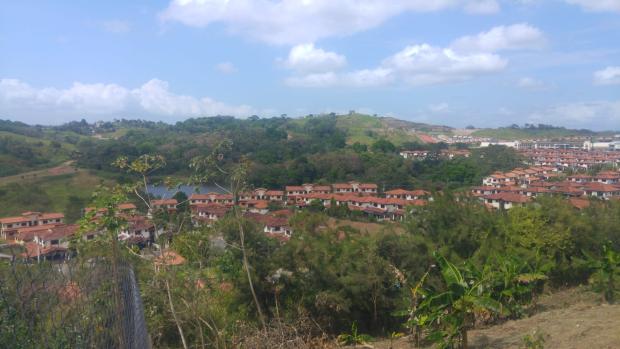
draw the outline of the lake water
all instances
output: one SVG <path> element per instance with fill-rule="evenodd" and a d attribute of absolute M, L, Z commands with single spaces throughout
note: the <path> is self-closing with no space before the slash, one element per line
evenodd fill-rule
<path fill-rule="evenodd" d="M 210 185 L 203 185 L 198 187 L 194 186 L 186 185 L 182 185 L 176 188 L 171 189 L 164 186 L 159 186 L 149 185 L 148 187 L 149 193 L 155 197 L 166 198 L 170 198 L 178 192 L 184 192 L 188 197 L 192 194 L 221 193 L 227 193 L 218 186 Z"/>

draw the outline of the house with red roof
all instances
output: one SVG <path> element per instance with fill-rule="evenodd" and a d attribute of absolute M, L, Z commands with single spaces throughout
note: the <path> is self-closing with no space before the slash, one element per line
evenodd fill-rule
<path fill-rule="evenodd" d="M 159 210 L 171 212 L 176 212 L 178 203 L 176 199 L 162 199 L 158 200 L 152 200 L 151 203 L 153 210 L 157 211 Z"/>
<path fill-rule="evenodd" d="M 208 193 L 206 194 L 193 194 L 189 197 L 190 205 L 204 204 L 215 203 L 223 205 L 234 205 L 233 195 L 231 194 Z"/>
<path fill-rule="evenodd" d="M 486 195 L 481 197 L 484 203 L 489 207 L 496 209 L 510 209 L 517 206 L 522 206 L 530 202 L 533 200 L 529 197 L 521 194 L 508 192 L 501 192 L 501 193 Z"/>
<path fill-rule="evenodd" d="M 134 215 L 126 217 L 127 222 L 126 226 L 122 228 L 118 235 L 118 239 L 126 242 L 130 244 L 140 245 L 141 246 L 154 241 L 156 237 L 156 231 L 154 223 L 146 217 L 138 215 Z"/>
<path fill-rule="evenodd" d="M 392 198 L 406 200 L 415 200 L 428 199 L 430 196 L 430 192 L 423 190 L 413 190 L 396 189 L 390 190 L 385 192 L 386 198 Z"/>
<path fill-rule="evenodd" d="M 371 195 L 377 194 L 378 188 L 377 184 L 371 183 L 361 183 L 352 181 L 347 183 L 337 183 L 332 185 L 333 191 L 335 193 L 360 193 L 364 194 Z"/>
<path fill-rule="evenodd" d="M 255 222 L 263 227 L 263 232 L 269 236 L 280 239 L 284 241 L 288 240 L 292 236 L 293 232 L 292 228 L 290 226 L 289 221 L 287 216 L 267 214 L 266 215 L 254 213 L 245 213 L 244 216 L 249 219 Z"/>
<path fill-rule="evenodd" d="M 219 220 L 223 218 L 227 213 L 231 211 L 232 207 L 228 205 L 226 205 L 215 203 L 210 203 L 208 204 L 197 204 L 190 207 L 192 215 L 192 221 L 194 225 L 199 225 L 203 224 L 210 225 Z"/>
<path fill-rule="evenodd" d="M 64 214 L 60 213 L 25 212 L 18 216 L 0 218 L 0 236 L 10 241 L 20 228 L 42 226 L 40 225 L 58 224 L 62 223 L 64 219 Z"/>

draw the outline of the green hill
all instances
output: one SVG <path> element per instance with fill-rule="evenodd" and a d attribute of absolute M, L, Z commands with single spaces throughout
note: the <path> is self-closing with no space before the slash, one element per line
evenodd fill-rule
<path fill-rule="evenodd" d="M 382 117 L 356 113 L 341 115 L 332 115 L 336 120 L 336 127 L 346 133 L 346 143 L 351 144 L 358 143 L 370 145 L 380 139 L 385 139 L 398 146 L 408 142 L 423 142 L 418 136 L 419 133 L 438 133 L 449 134 L 452 132 L 452 128 L 444 126 L 439 126 L 413 122 L 398 119 L 390 117 Z M 322 115 L 320 116 L 309 116 L 298 119 L 293 119 L 292 123 L 304 125 L 307 120 L 318 118 L 322 118 L 331 117 L 328 115 Z"/>
<path fill-rule="evenodd" d="M 567 129 L 562 127 L 543 126 L 545 127 L 505 127 L 493 129 L 483 129 L 472 132 L 473 136 L 499 139 L 504 140 L 533 139 L 548 139 L 572 137 L 588 137 L 605 135 L 605 133 L 599 133 L 588 130 Z"/>
<path fill-rule="evenodd" d="M 62 163 L 70 159 L 71 154 L 75 149 L 75 145 L 63 140 L 57 135 L 53 135 L 43 132 L 39 136 L 19 134 L 6 131 L 0 130 L 0 177 L 13 175 L 25 172 L 54 166 Z"/>

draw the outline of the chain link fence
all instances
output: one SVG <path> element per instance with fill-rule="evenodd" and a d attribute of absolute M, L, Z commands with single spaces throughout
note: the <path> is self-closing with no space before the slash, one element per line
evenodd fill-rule
<path fill-rule="evenodd" d="M 122 260 L 112 260 L 104 258 L 95 258 L 86 260 L 77 259 L 61 262 L 26 263 L 17 261 L 7 262 L 0 261 L 0 348 L 116 348 L 139 349 L 151 347 L 144 316 L 142 303 L 134 270 L 129 262 Z"/>

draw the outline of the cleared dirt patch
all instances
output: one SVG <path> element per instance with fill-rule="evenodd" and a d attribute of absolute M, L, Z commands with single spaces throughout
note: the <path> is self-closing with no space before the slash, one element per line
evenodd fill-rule
<path fill-rule="evenodd" d="M 503 324 L 482 330 L 473 331 L 471 337 L 471 348 L 523 348 L 523 336 L 531 335 L 536 331 L 540 332 L 545 339 L 545 348 L 601 348 L 620 348 L 620 305 L 610 305 L 600 302 L 600 296 L 579 288 L 559 292 L 541 299 L 539 305 L 541 311 L 528 318 L 507 322 Z"/>
<path fill-rule="evenodd" d="M 0 185 L 8 184 L 13 182 L 17 182 L 53 176 L 57 176 L 72 173 L 79 171 L 76 167 L 73 166 L 74 161 L 68 161 L 56 167 L 22 173 L 15 175 L 4 177 L 0 177 Z"/>
<path fill-rule="evenodd" d="M 329 228 L 335 228 L 340 227 L 349 226 L 363 233 L 370 234 L 376 234 L 387 230 L 391 230 L 397 233 L 403 233 L 405 230 L 396 223 L 390 222 L 380 223 L 358 222 L 349 220 L 341 219 L 329 218 L 328 222 Z"/>

